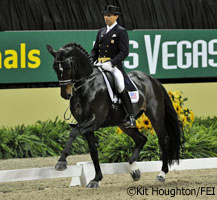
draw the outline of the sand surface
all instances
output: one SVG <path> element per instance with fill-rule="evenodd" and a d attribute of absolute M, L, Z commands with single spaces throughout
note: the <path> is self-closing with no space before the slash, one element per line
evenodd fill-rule
<path fill-rule="evenodd" d="M 135 199 L 147 200 L 170 199 L 190 200 L 197 199 L 217 199 L 217 169 L 206 169 L 202 170 L 171 171 L 167 176 L 165 183 L 160 183 L 155 180 L 158 173 L 142 173 L 142 176 L 140 180 L 136 182 L 132 181 L 130 174 L 112 175 L 104 175 L 104 177 L 100 184 L 100 188 L 96 189 L 88 189 L 84 187 L 70 187 L 71 178 L 53 179 L 20 182 L 0 183 L 0 200 L 77 200 L 105 200 L 109 199 L 113 200 L 128 199 L 134 200 Z M 57 161 L 58 157 L 54 157 L 50 158 L 42 158 L 18 159 L 0 160 L 0 170 L 45 167 L 50 167 L 55 165 Z M 72 156 L 68 157 L 68 164 L 71 165 L 76 164 L 76 162 L 87 161 L 91 160 L 89 155 L 81 155 L 77 156 Z"/>

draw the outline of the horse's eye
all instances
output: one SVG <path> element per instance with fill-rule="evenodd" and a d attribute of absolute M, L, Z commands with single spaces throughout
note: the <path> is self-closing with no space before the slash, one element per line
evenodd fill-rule
<path fill-rule="evenodd" d="M 53 67 L 55 70 L 59 68 L 59 65 L 58 64 L 54 64 Z"/>

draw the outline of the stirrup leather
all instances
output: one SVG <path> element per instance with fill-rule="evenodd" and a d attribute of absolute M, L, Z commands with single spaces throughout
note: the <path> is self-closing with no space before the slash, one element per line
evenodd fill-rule
<path fill-rule="evenodd" d="M 124 126 L 127 128 L 136 128 L 136 122 L 134 117 L 130 115 L 127 115 L 126 119 L 126 123 L 125 121 Z"/>

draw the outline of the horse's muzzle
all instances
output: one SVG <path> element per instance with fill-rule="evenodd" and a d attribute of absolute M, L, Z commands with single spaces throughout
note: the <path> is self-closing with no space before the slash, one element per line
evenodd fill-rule
<path fill-rule="evenodd" d="M 71 98 L 72 94 L 72 84 L 71 83 L 66 85 L 61 86 L 61 97 L 68 100 L 69 99 Z"/>
<path fill-rule="evenodd" d="M 63 98 L 67 100 L 68 100 L 72 97 L 71 96 L 70 94 L 66 95 L 61 95 L 62 97 Z"/>

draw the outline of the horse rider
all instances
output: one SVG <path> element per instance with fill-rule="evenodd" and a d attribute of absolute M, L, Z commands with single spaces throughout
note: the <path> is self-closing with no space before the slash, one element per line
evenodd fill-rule
<path fill-rule="evenodd" d="M 107 71 L 111 72 L 114 78 L 116 87 L 124 106 L 127 113 L 125 126 L 129 128 L 134 128 L 136 125 L 133 108 L 128 92 L 125 87 L 125 83 L 124 78 L 126 75 L 123 68 L 122 61 L 128 56 L 129 52 L 129 41 L 128 34 L 126 29 L 117 24 L 117 20 L 120 14 L 119 7 L 112 5 L 107 5 L 103 11 L 105 23 L 107 26 L 99 30 L 96 39 L 93 49 L 91 51 L 91 55 L 94 62 L 102 62 L 102 68 Z"/>

